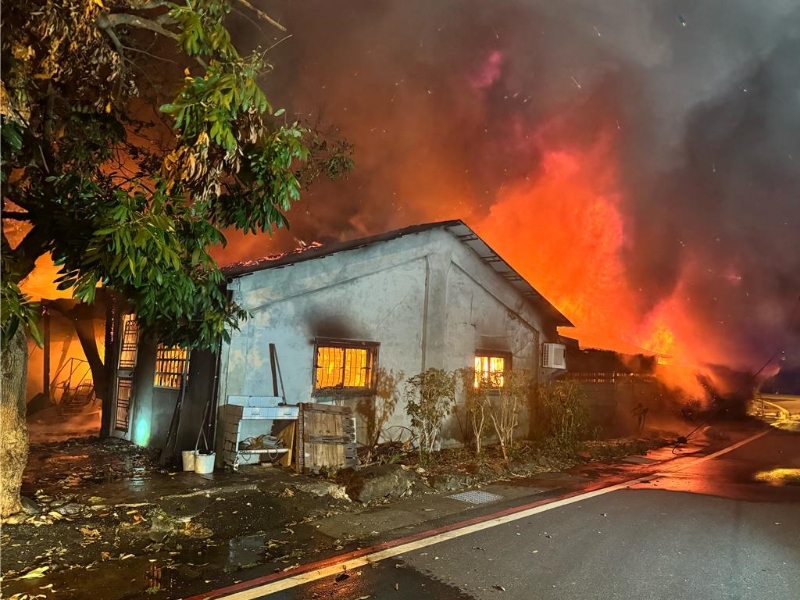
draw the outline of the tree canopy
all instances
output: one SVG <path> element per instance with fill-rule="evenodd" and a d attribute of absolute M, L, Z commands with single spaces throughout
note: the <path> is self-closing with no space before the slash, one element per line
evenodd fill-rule
<path fill-rule="evenodd" d="M 36 331 L 37 307 L 20 292 L 19 283 L 31 272 L 38 257 L 49 252 L 60 271 L 55 284 L 87 302 L 93 302 L 98 286 L 119 293 L 132 305 L 141 329 L 155 334 L 161 342 L 191 347 L 213 347 L 246 314 L 225 295 L 223 275 L 208 251 L 214 244 L 225 244 L 224 229 L 232 228 L 252 233 L 286 225 L 285 213 L 299 196 L 304 179 L 323 173 L 334 176 L 351 168 L 350 148 L 345 142 L 330 142 L 272 107 L 259 85 L 259 77 L 271 68 L 262 50 L 241 55 L 224 23 L 233 9 L 243 9 L 271 27 L 282 27 L 245 0 L 199 0 L 11 0 L 3 5 L 2 36 L 2 83 L 0 87 L 3 216 L 2 257 L 2 329 L 4 345 L 21 325 Z M 12 224 L 20 232 L 15 241 L 7 234 Z"/>

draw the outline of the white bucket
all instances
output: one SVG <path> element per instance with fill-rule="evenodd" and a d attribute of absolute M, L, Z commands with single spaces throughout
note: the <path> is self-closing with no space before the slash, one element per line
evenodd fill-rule
<path fill-rule="evenodd" d="M 195 472 L 199 474 L 206 474 L 214 472 L 215 458 L 215 452 L 207 454 L 196 453 L 195 458 Z"/>
<path fill-rule="evenodd" d="M 190 450 L 188 451 L 182 451 L 182 455 L 183 471 L 191 472 L 195 470 L 195 464 L 196 450 Z"/>

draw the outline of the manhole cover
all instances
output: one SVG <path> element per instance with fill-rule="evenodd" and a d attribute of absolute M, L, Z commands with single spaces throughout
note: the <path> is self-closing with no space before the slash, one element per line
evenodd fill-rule
<path fill-rule="evenodd" d="M 474 504 L 480 504 L 492 502 L 502 499 L 502 496 L 482 491 L 466 491 L 447 497 L 454 499 Z"/>

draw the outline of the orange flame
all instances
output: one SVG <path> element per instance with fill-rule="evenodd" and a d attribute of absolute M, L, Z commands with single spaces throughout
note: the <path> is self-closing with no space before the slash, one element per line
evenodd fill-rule
<path fill-rule="evenodd" d="M 542 166 L 524 183 L 503 191 L 488 215 L 476 227 L 478 233 L 576 325 L 575 330 L 566 331 L 566 335 L 577 336 L 582 346 L 609 349 L 628 354 L 644 353 L 657 356 L 660 364 L 676 364 L 690 368 L 669 369 L 678 375 L 669 377 L 666 383 L 693 393 L 703 394 L 694 374 L 701 357 L 706 360 L 718 356 L 712 347 L 700 349 L 702 333 L 691 320 L 679 284 L 672 295 L 644 315 L 637 307 L 638 293 L 627 280 L 622 254 L 625 244 L 625 221 L 622 215 L 618 167 L 613 159 L 615 136 L 611 127 L 590 144 L 554 145 L 545 131 L 534 137 L 542 153 Z"/>

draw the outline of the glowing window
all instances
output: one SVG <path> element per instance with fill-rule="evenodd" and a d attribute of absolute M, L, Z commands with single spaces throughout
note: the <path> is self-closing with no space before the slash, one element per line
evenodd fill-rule
<path fill-rule="evenodd" d="M 374 376 L 377 359 L 378 343 L 367 342 L 330 340 L 323 340 L 317 339 L 315 355 L 314 386 L 315 391 L 372 391 L 375 387 L 375 380 Z"/>
<path fill-rule="evenodd" d="M 188 354 L 186 350 L 177 346 L 169 347 L 159 344 L 157 348 L 154 382 L 154 387 L 173 389 L 180 389 L 182 375 L 186 373 L 188 365 Z"/>
<path fill-rule="evenodd" d="M 118 369 L 129 370 L 133 370 L 136 365 L 138 349 L 138 344 L 139 332 L 135 314 L 124 314 L 122 320 L 122 339 L 118 365 Z"/>
<path fill-rule="evenodd" d="M 479 387 L 483 383 L 498 388 L 504 386 L 504 373 L 511 369 L 511 357 L 509 353 L 485 352 L 480 351 L 476 353 L 474 362 L 475 378 L 475 388 Z"/>

